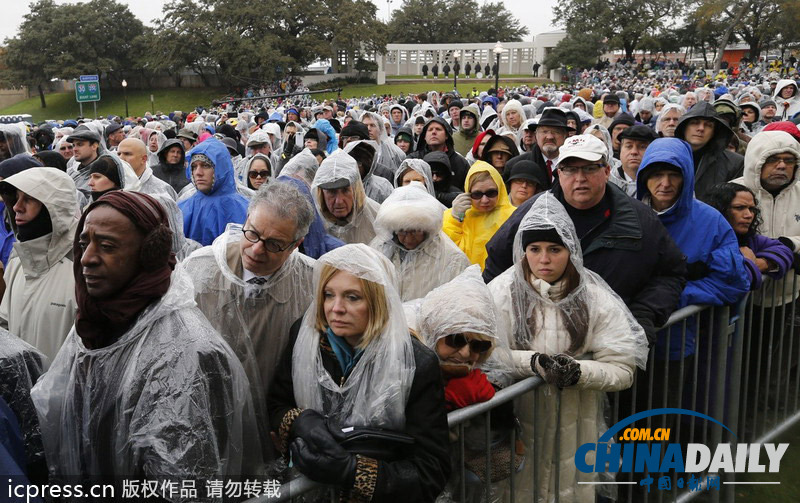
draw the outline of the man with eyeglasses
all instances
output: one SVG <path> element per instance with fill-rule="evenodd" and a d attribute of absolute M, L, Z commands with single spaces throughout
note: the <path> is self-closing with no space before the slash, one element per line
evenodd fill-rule
<path fill-rule="evenodd" d="M 800 157 L 800 143 L 788 133 L 783 130 L 762 131 L 754 135 L 746 150 L 744 175 L 732 181 L 750 188 L 755 193 L 763 222 L 760 230 L 761 234 L 780 241 L 795 253 L 795 269 L 800 262 L 798 252 L 800 248 L 800 185 L 797 178 L 797 168 Z M 793 292 L 791 275 L 786 282 L 783 298 L 778 300 L 776 305 L 789 304 L 797 295 L 800 290 L 800 278 L 795 282 L 798 286 Z M 772 292 L 772 280 L 765 276 L 762 288 L 766 292 Z"/>
<path fill-rule="evenodd" d="M 269 425 L 265 411 L 265 398 L 280 356 L 288 342 L 291 325 L 303 315 L 313 297 L 313 259 L 296 251 L 302 242 L 314 218 L 314 211 L 309 200 L 291 183 L 268 181 L 253 197 L 249 204 L 244 225 L 229 224 L 223 235 L 211 245 L 198 250 L 185 260 L 184 266 L 193 282 L 197 305 L 238 356 L 248 376 L 259 422 L 262 445 L 268 460 L 272 458 L 269 431 L 279 425 Z"/>
<path fill-rule="evenodd" d="M 535 142 L 528 152 L 511 159 L 505 168 L 508 170 L 513 169 L 517 162 L 524 160 L 532 161 L 544 168 L 547 174 L 547 185 L 543 188 L 550 188 L 554 175 L 556 162 L 559 156 L 559 150 L 567 138 L 570 131 L 575 131 L 567 123 L 567 117 L 565 112 L 559 108 L 549 107 L 542 112 L 537 122 L 527 122 L 523 138 L 532 132 L 535 138 Z"/>
<path fill-rule="evenodd" d="M 686 281 L 686 265 L 683 255 L 650 207 L 630 197 L 610 181 L 610 155 L 603 141 L 591 135 L 585 134 L 566 138 L 555 167 L 559 176 L 550 191 L 564 206 L 572 220 L 581 243 L 585 266 L 602 277 L 622 299 L 645 330 L 650 342 L 655 341 L 656 329 L 664 324 L 675 309 Z M 513 240 L 520 223 L 537 198 L 538 194 L 520 205 L 486 245 L 488 256 L 483 277 L 488 282 L 512 265 Z"/>

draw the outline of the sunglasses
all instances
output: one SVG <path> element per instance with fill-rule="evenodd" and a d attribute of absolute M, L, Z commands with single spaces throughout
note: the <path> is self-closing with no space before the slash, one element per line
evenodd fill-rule
<path fill-rule="evenodd" d="M 474 200 L 481 200 L 484 196 L 490 199 L 498 197 L 499 191 L 496 189 L 492 189 L 485 192 L 476 191 L 470 192 L 470 198 Z"/>
<path fill-rule="evenodd" d="M 251 179 L 261 178 L 265 179 L 269 177 L 270 173 L 266 170 L 262 170 L 264 171 L 252 171 L 248 173 L 248 177 Z"/>
<path fill-rule="evenodd" d="M 492 346 L 492 342 L 483 340 L 468 340 L 464 334 L 453 334 L 445 336 L 444 340 L 446 345 L 455 349 L 460 349 L 469 344 L 470 352 L 481 353 L 486 353 Z"/>

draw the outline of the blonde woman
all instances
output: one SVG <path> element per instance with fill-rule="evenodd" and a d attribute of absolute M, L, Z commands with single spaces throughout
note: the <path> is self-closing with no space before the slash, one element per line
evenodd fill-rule
<path fill-rule="evenodd" d="M 410 334 L 395 285 L 394 268 L 382 254 L 360 243 L 340 247 L 320 257 L 315 267 L 315 296 L 304 317 L 292 327 L 290 346 L 285 350 L 268 398 L 271 427 L 277 431 L 281 450 L 299 471 L 315 481 L 336 486 L 345 493 L 348 501 L 396 501 L 433 502 L 449 478 L 448 435 L 442 384 L 436 355 Z M 358 443 L 357 436 L 368 433 L 378 441 Z"/>

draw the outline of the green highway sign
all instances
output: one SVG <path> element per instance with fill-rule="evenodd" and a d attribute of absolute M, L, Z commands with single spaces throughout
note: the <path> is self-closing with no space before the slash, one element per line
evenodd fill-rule
<path fill-rule="evenodd" d="M 77 81 L 75 84 L 76 99 L 78 103 L 100 101 L 100 90 L 99 81 L 95 80 L 96 81 Z"/>

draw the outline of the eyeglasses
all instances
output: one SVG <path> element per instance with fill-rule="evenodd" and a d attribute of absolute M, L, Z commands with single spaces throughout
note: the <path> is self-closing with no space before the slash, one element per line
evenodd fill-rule
<path fill-rule="evenodd" d="M 497 189 L 492 189 L 485 192 L 477 191 L 470 192 L 470 198 L 474 200 L 481 200 L 484 196 L 490 199 L 497 198 L 499 193 Z"/>
<path fill-rule="evenodd" d="M 559 166 L 558 170 L 565 176 L 572 176 L 576 175 L 580 170 L 586 175 L 592 175 L 596 173 L 600 170 L 604 168 L 605 166 L 601 164 L 592 164 L 578 167 L 574 166 Z"/>
<path fill-rule="evenodd" d="M 484 353 L 491 349 L 492 345 L 492 341 L 478 340 L 468 340 L 464 334 L 452 334 L 444 337 L 445 344 L 450 347 L 456 349 L 460 349 L 469 344 L 470 352 L 480 353 Z"/>
<path fill-rule="evenodd" d="M 269 177 L 270 175 L 269 171 L 265 170 L 264 170 L 256 172 L 257 171 L 250 171 L 247 176 L 251 179 L 255 179 L 260 178 L 265 179 Z"/>
<path fill-rule="evenodd" d="M 771 156 L 767 158 L 764 164 L 771 166 L 776 166 L 781 162 L 788 166 L 793 166 L 797 164 L 797 159 L 793 156 L 785 156 L 781 157 L 777 156 Z"/>
<path fill-rule="evenodd" d="M 271 239 L 262 239 L 256 230 L 248 229 L 243 231 L 243 235 L 249 242 L 254 243 L 261 242 L 264 247 L 268 252 L 275 253 L 283 252 L 295 244 L 298 240 L 293 241 L 283 246 L 278 241 Z"/>

